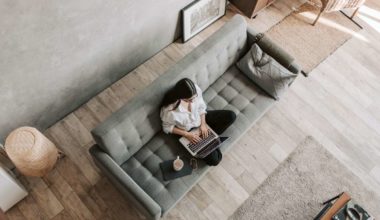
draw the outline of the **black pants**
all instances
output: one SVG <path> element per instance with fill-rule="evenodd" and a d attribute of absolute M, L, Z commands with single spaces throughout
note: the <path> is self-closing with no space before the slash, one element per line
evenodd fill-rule
<path fill-rule="evenodd" d="M 208 111 L 206 115 L 206 122 L 217 134 L 221 134 L 234 122 L 236 118 L 236 114 L 232 111 L 226 110 L 211 110 L 213 111 Z M 219 164 L 222 159 L 222 154 L 219 148 L 218 148 L 203 159 L 206 163 L 207 164 L 211 166 L 215 166 Z"/>

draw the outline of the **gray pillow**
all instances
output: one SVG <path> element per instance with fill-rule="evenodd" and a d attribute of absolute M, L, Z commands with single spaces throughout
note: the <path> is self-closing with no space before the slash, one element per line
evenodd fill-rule
<path fill-rule="evenodd" d="M 284 67 L 271 57 L 261 50 L 261 49 L 257 44 L 253 44 L 249 52 L 237 62 L 237 67 L 255 83 L 272 97 L 277 100 L 279 99 L 281 95 L 285 92 L 289 85 L 295 78 L 298 75 L 291 72 Z"/>

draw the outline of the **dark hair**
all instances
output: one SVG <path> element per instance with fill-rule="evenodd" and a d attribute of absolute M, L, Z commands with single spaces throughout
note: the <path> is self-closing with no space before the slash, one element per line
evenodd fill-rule
<path fill-rule="evenodd" d="M 190 98 L 196 94 L 196 88 L 192 80 L 188 79 L 189 78 L 185 78 L 178 81 L 173 88 L 170 89 L 165 95 L 161 104 L 161 107 L 164 107 L 174 103 L 181 99 L 186 99 Z M 176 106 L 173 109 L 177 108 L 179 104 L 179 101 Z"/>

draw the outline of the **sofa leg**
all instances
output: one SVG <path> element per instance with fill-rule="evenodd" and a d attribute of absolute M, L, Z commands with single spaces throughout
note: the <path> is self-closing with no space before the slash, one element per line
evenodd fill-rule
<path fill-rule="evenodd" d="M 363 27 L 353 19 L 355 17 L 359 10 L 359 7 L 358 7 L 351 16 L 347 15 L 346 13 L 341 10 L 340 11 L 343 15 L 349 19 L 356 25 L 361 29 L 363 29 Z"/>
<path fill-rule="evenodd" d="M 308 77 L 308 73 L 307 73 L 303 70 L 301 70 L 301 74 L 302 73 L 304 77 Z"/>

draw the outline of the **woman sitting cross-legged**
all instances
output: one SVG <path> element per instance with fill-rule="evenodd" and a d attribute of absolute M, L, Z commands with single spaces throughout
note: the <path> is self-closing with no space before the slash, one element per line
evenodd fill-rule
<path fill-rule="evenodd" d="M 220 110 L 206 111 L 206 105 L 203 99 L 201 88 L 188 78 L 184 78 L 177 82 L 173 88 L 166 93 L 162 103 L 160 115 L 162 122 L 162 126 L 165 133 L 170 133 L 183 136 L 193 143 L 196 143 L 209 135 L 209 131 L 208 126 L 214 130 L 218 134 L 222 133 L 235 121 L 236 117 L 235 113 L 233 111 L 225 110 Z M 219 148 L 218 148 L 205 157 L 204 159 L 207 164 L 211 166 L 216 166 L 222 160 L 222 154 Z M 199 127 L 200 133 L 196 134 L 189 132 L 191 129 Z"/>

